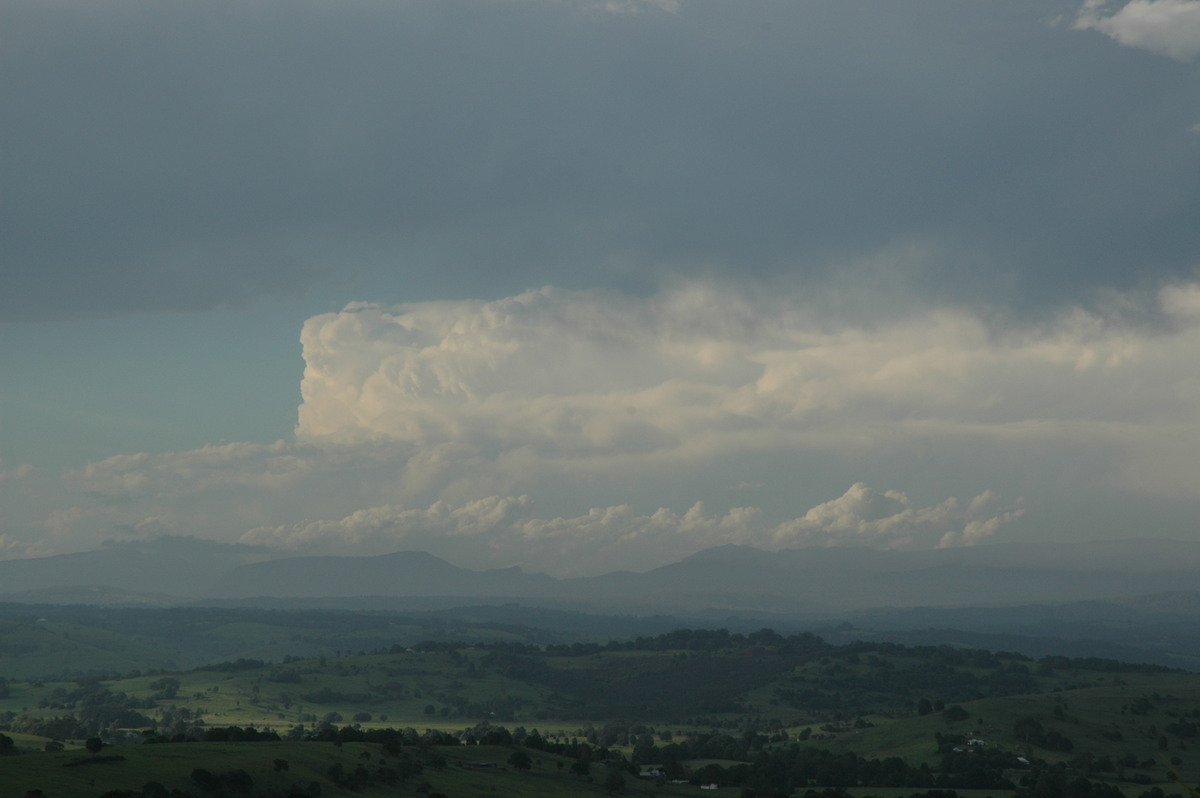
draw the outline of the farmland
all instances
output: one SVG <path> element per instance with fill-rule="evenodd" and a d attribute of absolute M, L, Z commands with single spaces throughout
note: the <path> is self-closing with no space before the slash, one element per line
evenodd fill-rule
<path fill-rule="evenodd" d="M 668 634 L 602 643 L 536 644 L 505 639 L 477 643 L 436 641 L 273 661 L 244 658 L 189 669 L 4 681 L 0 708 L 10 752 L 0 760 L 4 781 L 57 798 L 152 794 L 160 784 L 168 795 L 331 795 L 478 794 L 478 784 L 517 795 L 614 793 L 693 794 L 700 784 L 772 796 L 845 788 L 855 795 L 906 795 L 940 789 L 1008 796 L 1052 783 L 1087 782 L 1095 795 L 1139 796 L 1200 775 L 1200 675 L 1165 668 L 1054 656 L 1035 660 L 1013 653 L 875 643 L 832 645 L 809 633 L 784 637 L 766 629 L 746 636 L 722 630 L 677 630 Z"/>

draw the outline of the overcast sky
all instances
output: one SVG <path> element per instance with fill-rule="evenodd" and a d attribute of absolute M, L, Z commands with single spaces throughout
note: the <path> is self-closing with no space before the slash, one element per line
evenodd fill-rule
<path fill-rule="evenodd" d="M 0 558 L 86 550 L 107 540 L 179 534 L 273 546 L 294 554 L 424 549 L 470 567 L 520 566 L 561 575 L 653 567 L 719 543 L 927 548 L 1013 541 L 1200 536 L 1200 0 L 778 0 L 385 0 L 175 3 L 9 0 L 0 6 L 0 175 Z"/>

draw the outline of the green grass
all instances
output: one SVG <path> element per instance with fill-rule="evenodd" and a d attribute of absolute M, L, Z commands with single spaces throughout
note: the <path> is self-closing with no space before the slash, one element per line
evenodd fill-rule
<path fill-rule="evenodd" d="M 157 781 L 169 789 L 194 790 L 189 777 L 194 769 L 203 768 L 218 773 L 240 768 L 252 776 L 256 789 L 285 789 L 290 783 L 320 783 L 322 796 L 375 798 L 384 796 L 415 798 L 424 790 L 452 795 L 506 795 L 527 798 L 592 798 L 605 794 L 602 785 L 606 768 L 595 764 L 591 781 L 569 773 L 569 761 L 552 755 L 530 750 L 533 766 L 528 772 L 517 771 L 506 764 L 511 748 L 488 746 L 461 746 L 437 749 L 446 757 L 446 767 L 440 771 L 429 768 L 397 785 L 370 785 L 353 789 L 337 786 L 326 775 L 334 763 L 349 771 L 363 763 L 371 766 L 387 761 L 377 745 L 280 742 L 247 744 L 199 743 L 106 747 L 98 758 L 120 756 L 124 759 L 67 767 L 71 763 L 89 760 L 90 756 L 79 750 L 53 754 L 30 754 L 0 758 L 0 781 L 7 794 L 19 795 L 36 788 L 55 798 L 91 798 L 112 789 L 138 790 L 149 781 Z M 625 773 L 624 796 L 698 797 L 714 794 L 689 785 L 661 785 Z M 849 793 L 857 798 L 907 798 L 915 791 L 910 788 L 853 788 Z M 959 798 L 1010 798 L 1014 791 L 958 789 Z M 288 761 L 288 770 L 277 773 L 272 764 L 277 758 Z M 740 787 L 717 790 L 714 795 L 741 795 Z M 1126 787 L 1126 795 L 1137 796 L 1144 788 Z M 479 767 L 480 762 L 490 763 L 490 767 Z"/>
<path fill-rule="evenodd" d="M 372 767 L 386 761 L 378 745 L 280 742 L 247 744 L 205 743 L 118 746 L 105 748 L 92 764 L 90 755 L 80 751 L 0 757 L 0 779 L 5 795 L 20 795 L 35 788 L 54 798 L 91 798 L 112 789 L 139 790 L 149 781 L 157 781 L 169 789 L 194 790 L 188 776 L 198 767 L 217 773 L 239 769 L 251 774 L 256 790 L 286 788 L 288 784 L 319 782 L 322 797 L 348 798 L 352 796 L 417 796 L 422 785 L 449 795 L 493 794 L 539 798 L 590 798 L 603 795 L 604 766 L 594 765 L 592 782 L 569 773 L 569 762 L 549 754 L 530 752 L 534 765 L 529 772 L 518 771 L 506 766 L 510 748 L 482 746 L 440 748 L 448 763 L 442 771 L 427 768 L 398 785 L 370 785 L 353 789 L 338 786 L 327 777 L 330 766 L 337 764 L 350 771 L 362 764 Z M 657 787 L 626 773 L 626 796 L 693 796 L 705 794 L 693 787 L 674 785 Z M 276 758 L 288 761 L 288 770 L 277 773 L 272 765 Z M 484 769 L 473 765 L 488 761 L 492 766 Z M 66 766 L 83 761 L 88 764 Z"/>
<path fill-rule="evenodd" d="M 357 757 L 369 746 L 348 744 L 338 749 L 331 745 L 288 743 L 226 744 L 216 743 L 190 743 L 186 744 L 115 746 L 104 748 L 93 763 L 89 754 L 79 751 L 22 755 L 0 758 L 0 784 L 5 784 L 5 794 L 22 795 L 28 790 L 38 789 L 55 798 L 92 798 L 111 789 L 140 790 L 148 781 L 157 781 L 170 789 L 190 787 L 189 777 L 193 769 L 204 768 L 216 773 L 237 769 L 244 770 L 253 777 L 256 787 L 284 787 L 290 783 L 322 782 L 322 795 L 351 795 L 339 789 L 324 776 L 330 765 L 338 761 L 351 770 L 357 765 Z M 274 773 L 272 762 L 277 758 L 289 760 L 289 769 L 284 773 Z"/>
<path fill-rule="evenodd" d="M 364 727 L 460 730 L 482 722 L 583 738 L 587 727 L 609 723 L 642 724 L 680 736 L 728 723 L 721 731 L 736 738 L 752 723 L 772 731 L 781 722 L 793 740 L 806 726 L 814 733 L 808 745 L 873 758 L 900 757 L 911 765 L 939 765 L 935 734 L 982 738 L 986 745 L 1086 770 L 1085 752 L 1094 758 L 1132 759 L 1123 772 L 1162 783 L 1172 759 L 1184 778 L 1200 783 L 1200 736 L 1182 738 L 1165 730 L 1185 720 L 1200 724 L 1200 675 L 1175 672 L 1110 672 L 1023 662 L 1011 666 L 1036 693 L 979 699 L 966 694 L 971 685 L 993 684 L 1009 667 L 946 666 L 933 656 L 910 652 L 821 657 L 782 668 L 759 653 L 729 652 L 709 657 L 692 652 L 612 651 L 574 657 L 462 649 L 297 659 L 248 669 L 206 668 L 170 674 L 180 683 L 176 695 L 139 711 L 155 719 L 184 708 L 200 713 L 206 726 L 265 726 L 284 732 L 299 723 L 310 729 L 332 712 L 341 726 L 368 712 Z M 112 782 L 111 788 L 136 789 L 151 778 L 173 788 L 194 766 L 214 770 L 241 767 L 268 786 L 283 778 L 249 759 L 278 744 L 133 746 L 115 749 L 128 760 L 63 769 L 61 762 L 82 756 L 78 751 L 18 757 L 34 776 L 61 785 L 52 793 L 42 784 L 31 784 L 56 797 L 103 792 L 72 793 L 84 779 L 140 773 L 141 783 Z M 558 770 L 556 757 L 537 753 L 531 775 L 501 770 L 484 774 L 455 761 L 463 756 L 507 756 L 508 749 L 471 748 L 448 749 L 452 767 L 422 776 L 436 789 L 451 795 L 471 794 L 485 775 L 502 792 L 523 795 L 598 794 L 604 771 L 598 767 L 593 784 Z M 38 706 L 78 687 L 74 682 L 11 681 L 0 711 L 56 717 L 77 710 Z M 1046 749 L 1019 738 L 1014 727 L 1024 717 L 1072 740 L 1073 752 Z M 283 645 L 267 623 L 224 623 L 214 628 L 213 634 L 239 640 L 260 635 L 264 645 Z M 106 688 L 148 701 L 158 688 L 152 687 L 161 672 L 105 681 Z M 914 710 L 915 697 L 943 698 L 966 711 L 966 719 L 952 722 L 937 711 L 919 717 Z M 670 716 L 655 714 L 663 707 L 686 707 L 732 696 L 738 710 Z M 601 707 L 612 698 L 609 715 L 575 720 L 562 716 L 574 706 Z M 322 745 L 309 742 L 297 750 L 300 773 Z M 708 662 L 724 681 L 717 690 L 701 682 Z M 19 749 L 39 752 L 44 738 L 17 738 Z M 627 777 L 628 791 L 652 790 L 653 786 Z M 314 774 L 324 774 L 331 761 L 312 762 Z M 860 793 L 883 796 L 912 794 L 874 789 Z M 811 708 L 796 697 L 802 695 L 817 699 Z M 664 694 L 657 703 L 646 699 L 655 690 Z M 166 778 L 182 762 L 187 772 Z M 0 763 L 0 785 L 4 780 L 8 760 Z M 960 795 L 1005 795 L 992 790 Z M 195 763 L 207 755 L 217 766 Z M 10 623 L 6 634 L 25 633 Z M 700 794 L 690 787 L 677 794 Z"/>

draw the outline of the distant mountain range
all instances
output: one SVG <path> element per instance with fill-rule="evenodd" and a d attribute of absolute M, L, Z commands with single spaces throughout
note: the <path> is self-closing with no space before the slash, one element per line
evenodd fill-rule
<path fill-rule="evenodd" d="M 1118 541 L 1084 544 L 1010 544 L 939 550 L 899 551 L 858 548 L 806 548 L 766 551 L 745 546 L 727 545 L 705 550 L 672 564 L 640 573 L 616 572 L 589 578 L 560 579 L 515 568 L 476 570 L 459 567 L 422 551 L 404 551 L 372 557 L 283 557 L 267 549 L 177 537 L 164 537 L 148 541 L 112 544 L 93 552 L 0 562 L 0 600 L 46 602 L 178 603 L 217 600 L 287 599 L 298 605 L 336 599 L 366 598 L 467 600 L 471 603 L 509 602 L 623 613 L 722 611 L 826 617 L 874 608 L 988 607 L 1118 599 L 1196 589 L 1200 563 L 1200 544 L 1172 541 Z"/>
<path fill-rule="evenodd" d="M 569 627 L 617 637 L 686 626 L 814 631 L 832 642 L 890 640 L 911 645 L 953 645 L 1015 651 L 1034 656 L 1061 654 L 1151 662 L 1200 670 L 1200 545 L 1174 541 L 1117 541 L 1084 545 L 1054 544 L 1000 545 L 930 551 L 890 551 L 856 548 L 804 548 L 770 552 L 744 546 L 719 546 L 644 573 L 616 572 L 590 578 L 560 579 L 515 568 L 476 570 L 458 567 L 424 551 L 405 551 L 371 557 L 285 557 L 266 549 L 177 537 L 113 544 L 94 552 L 0 562 L 0 601 L 29 605 L 102 605 L 110 607 L 207 607 L 407 613 L 435 619 L 439 612 L 541 628 Z"/>

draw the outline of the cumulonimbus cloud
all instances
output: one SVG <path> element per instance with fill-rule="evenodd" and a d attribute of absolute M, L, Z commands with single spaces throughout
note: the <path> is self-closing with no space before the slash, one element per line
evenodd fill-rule
<path fill-rule="evenodd" d="M 424 303 L 391 308 L 360 304 L 308 320 L 301 335 L 306 363 L 296 437 L 305 443 L 351 445 L 375 441 L 401 442 L 423 449 L 456 444 L 484 459 L 519 458 L 523 468 L 551 462 L 562 468 L 616 461 L 625 466 L 692 462 L 754 451 L 790 449 L 844 453 L 858 446 L 886 447 L 888 441 L 973 439 L 1010 445 L 1032 440 L 1119 446 L 1126 455 L 1193 434 L 1200 424 L 1189 353 L 1200 351 L 1200 286 L 1166 286 L 1151 309 L 1158 325 L 1130 322 L 1119 314 L 1071 310 L 1048 324 L 996 326 L 967 311 L 940 308 L 880 324 L 824 328 L 811 317 L 783 304 L 757 303 L 733 292 L 696 284 L 646 299 L 544 289 L 496 301 Z"/>
<path fill-rule="evenodd" d="M 1191 503 L 1200 477 L 1194 444 L 1200 431 L 1200 284 L 1166 285 L 1149 301 L 1113 296 L 1103 311 L 1075 309 L 1039 323 L 995 323 L 967 310 L 944 307 L 836 325 L 786 298 L 761 299 L 709 284 L 692 283 L 647 298 L 545 288 L 494 301 L 425 302 L 395 307 L 360 304 L 309 319 L 301 334 L 306 365 L 295 440 L 110 457 L 67 476 L 72 513 L 49 525 L 60 538 L 131 528 L 150 516 L 176 532 L 248 540 L 298 548 L 340 545 L 372 550 L 425 545 L 467 563 L 476 546 L 534 566 L 557 567 L 585 550 L 617 567 L 668 561 L 700 546 L 734 541 L 774 547 L 829 544 L 947 546 L 981 542 L 1018 517 L 1021 508 L 997 499 L 1025 495 L 1029 486 Z M 700 483 L 730 485 L 776 472 L 775 489 L 734 510 L 644 513 L 647 506 L 710 497 Z M 817 462 L 831 475 L 823 486 L 801 484 L 791 499 L 778 469 Z M 900 491 L 876 492 L 859 483 L 834 500 L 812 505 L 839 480 L 885 480 L 923 497 L 913 503 Z M 917 452 L 924 476 L 915 482 L 894 471 Z M 526 493 L 555 508 L 539 517 Z M 975 499 L 937 501 L 953 491 Z M 520 540 L 540 554 L 521 554 Z M 670 484 L 671 500 L 657 493 Z"/>
<path fill-rule="evenodd" d="M 564 575 L 593 574 L 639 562 L 648 568 L 711 546 L 734 542 L 771 549 L 801 546 L 855 545 L 888 548 L 977 544 L 1024 513 L 1019 504 L 1004 503 L 990 490 L 965 502 L 952 498 L 932 507 L 916 507 L 902 492 L 877 492 L 858 482 L 842 495 L 782 524 L 769 524 L 757 508 L 735 508 L 722 515 L 708 513 L 700 502 L 681 515 L 663 507 L 649 515 L 638 515 L 629 505 L 595 508 L 578 517 L 537 518 L 531 497 L 489 497 L 458 505 L 440 501 L 424 509 L 387 505 L 360 510 L 340 519 L 255 528 L 244 535 L 240 542 L 286 550 L 317 551 L 424 549 L 453 556 L 467 550 L 460 543 L 467 541 L 478 565 L 480 551 L 487 552 L 491 564 L 521 564 L 532 569 Z"/>
<path fill-rule="evenodd" d="M 1181 61 L 1187 61 L 1200 56 L 1200 0 L 1132 0 L 1116 11 L 1110 13 L 1109 4 L 1104 0 L 1087 0 L 1076 15 L 1075 28 L 1097 30 L 1125 46 L 1141 48 Z"/>

